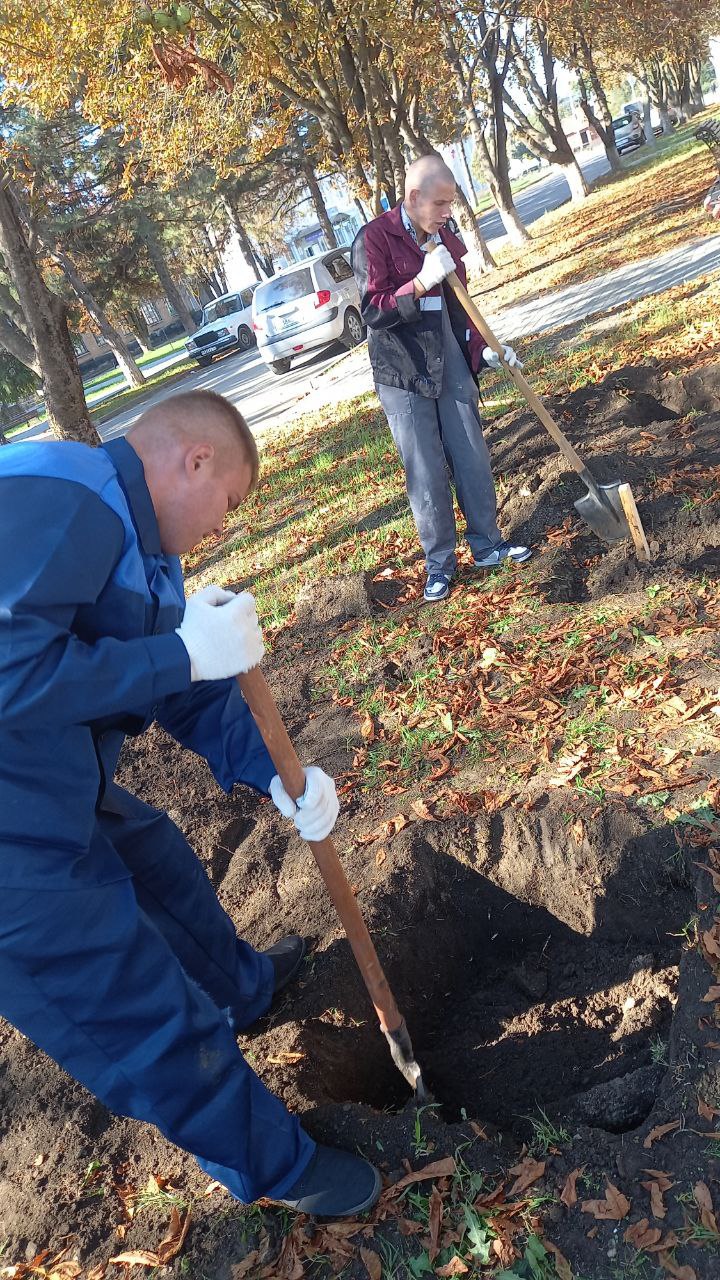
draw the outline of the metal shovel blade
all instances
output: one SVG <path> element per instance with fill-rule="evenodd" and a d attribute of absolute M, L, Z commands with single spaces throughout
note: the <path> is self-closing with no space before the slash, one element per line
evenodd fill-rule
<path fill-rule="evenodd" d="M 619 493 L 620 482 L 601 484 L 597 483 L 586 470 L 580 477 L 586 485 L 588 492 L 574 503 L 575 508 L 594 533 L 604 541 L 610 543 L 631 536 L 629 526 L 622 505 Z"/>

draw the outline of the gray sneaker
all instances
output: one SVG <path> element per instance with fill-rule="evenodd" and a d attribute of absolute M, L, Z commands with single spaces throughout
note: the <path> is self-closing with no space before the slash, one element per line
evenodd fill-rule
<path fill-rule="evenodd" d="M 511 544 L 506 541 L 502 541 L 489 551 L 474 560 L 475 567 L 488 568 L 496 567 L 505 560 L 509 560 L 519 564 L 528 561 L 532 555 L 532 551 L 528 546 Z"/>
<path fill-rule="evenodd" d="M 363 1158 L 352 1153 L 318 1144 L 317 1149 L 306 1169 L 296 1182 L 277 1203 L 294 1210 L 317 1217 L 353 1217 L 371 1208 L 379 1197 L 382 1187 L 380 1173 L 374 1166 Z"/>
<path fill-rule="evenodd" d="M 449 594 L 451 580 L 448 576 L 438 573 L 432 573 L 428 576 L 424 592 L 424 600 L 428 602 L 436 602 L 445 599 Z"/>

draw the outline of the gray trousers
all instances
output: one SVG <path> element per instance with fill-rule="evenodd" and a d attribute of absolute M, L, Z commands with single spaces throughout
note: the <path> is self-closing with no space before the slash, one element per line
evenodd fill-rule
<path fill-rule="evenodd" d="M 467 371 L 465 385 L 460 385 L 456 378 L 444 379 L 442 392 L 438 399 L 429 399 L 418 394 L 383 385 L 376 388 L 405 471 L 407 493 L 429 573 L 441 573 L 451 577 L 456 569 L 456 528 L 450 480 L 454 481 L 458 502 L 466 521 L 466 538 L 475 556 L 483 554 L 502 541 L 496 520 L 496 497 L 488 448 L 484 440 L 475 384 Z"/>

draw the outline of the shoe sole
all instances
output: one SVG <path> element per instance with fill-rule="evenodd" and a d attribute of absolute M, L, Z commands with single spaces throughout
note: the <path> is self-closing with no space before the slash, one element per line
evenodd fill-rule
<path fill-rule="evenodd" d="M 532 551 L 529 554 L 521 557 L 517 557 L 507 556 L 495 562 L 491 563 L 473 562 L 474 568 L 485 569 L 493 569 L 499 567 L 503 564 L 509 562 L 513 564 L 524 564 L 532 558 Z"/>

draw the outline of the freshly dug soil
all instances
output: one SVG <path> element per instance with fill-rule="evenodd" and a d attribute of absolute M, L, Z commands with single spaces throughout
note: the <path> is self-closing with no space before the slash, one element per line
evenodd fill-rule
<path fill-rule="evenodd" d="M 668 1194 L 663 1230 L 687 1226 L 687 1191 L 703 1177 L 720 1206 L 720 1163 L 703 1136 L 714 1124 L 696 1116 L 697 1093 L 720 1108 L 720 1087 L 711 1075 L 716 1006 L 701 1001 L 713 977 L 693 940 L 712 925 L 717 896 L 699 866 L 719 829 L 684 827 L 694 844 L 620 795 L 597 803 L 567 786 L 534 797 L 533 804 L 410 824 L 381 846 L 361 838 L 395 811 L 381 793 L 345 804 L 336 832 L 341 857 L 412 1035 L 416 1054 L 443 1111 L 422 1116 L 423 1150 L 436 1158 L 470 1139 L 469 1164 L 496 1173 L 513 1163 L 542 1111 L 562 1135 L 549 1153 L 543 1189 L 556 1197 L 568 1172 L 584 1164 L 588 1186 L 602 1187 L 605 1175 L 633 1200 L 631 1220 L 649 1214 L 646 1191 L 637 1190 L 647 1165 L 669 1172 L 677 1188 Z M 407 1158 L 420 1165 L 415 1117 L 310 854 L 269 804 L 239 789 L 229 799 L 219 791 L 205 765 L 155 730 L 126 746 L 119 781 L 147 801 L 167 810 L 195 847 L 239 933 L 261 948 L 289 931 L 308 936 L 312 948 L 299 982 L 240 1045 L 264 1081 L 299 1113 L 313 1136 L 363 1151 L 389 1173 Z M 204 1195 L 208 1180 L 150 1127 L 115 1118 L 11 1028 L 1 1023 L 0 1242 L 13 1263 L 68 1245 L 87 1269 L 126 1248 L 157 1248 L 169 1215 L 161 1194 L 124 1219 L 124 1187 L 144 1188 L 151 1174 L 197 1199 L 186 1249 L 166 1273 L 201 1280 L 229 1280 L 257 1230 L 221 1190 Z M 600 479 L 630 480 L 655 552 L 651 565 L 639 565 L 623 542 L 606 549 L 581 528 L 571 540 L 543 544 L 539 577 L 546 602 L 618 599 L 659 581 L 675 588 L 716 576 L 720 557 L 720 504 L 718 500 L 720 366 L 675 380 L 645 366 L 624 370 L 554 406 Z M 316 694 L 329 639 L 343 626 L 392 607 L 394 586 L 366 575 L 337 579 L 298 601 L 295 624 L 278 638 L 266 672 L 300 756 L 336 775 L 347 772 L 360 737 L 352 712 Z M 514 412 L 489 431 L 496 473 L 515 478 L 500 512 L 505 535 L 541 543 L 546 530 L 564 526 L 582 489 L 530 415 Z M 626 1275 L 635 1252 L 621 1241 L 626 1223 L 596 1221 L 555 1201 L 548 1211 L 547 1231 L 585 1280 Z M 706 650 L 691 669 L 695 688 L 720 685 L 717 638 L 708 632 Z M 712 1241 L 708 1249 L 682 1244 L 676 1256 L 702 1278 L 720 1275 Z M 650 1128 L 678 1118 L 683 1125 L 644 1149 Z M 705 757 L 705 777 L 719 776 L 718 760 Z M 472 1119 L 483 1127 L 489 1141 L 476 1141 Z M 362 1264 L 352 1262 L 346 1275 L 364 1275 Z"/>

